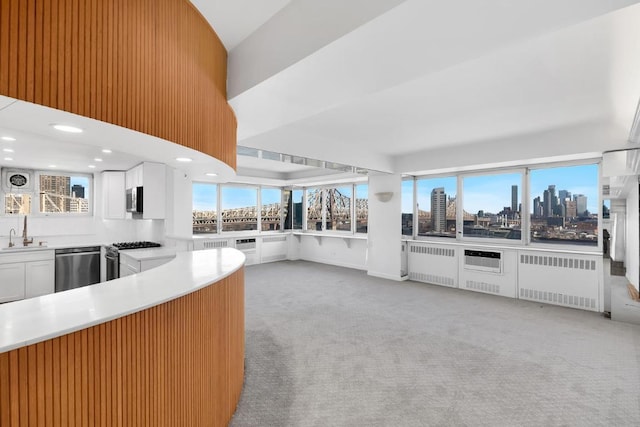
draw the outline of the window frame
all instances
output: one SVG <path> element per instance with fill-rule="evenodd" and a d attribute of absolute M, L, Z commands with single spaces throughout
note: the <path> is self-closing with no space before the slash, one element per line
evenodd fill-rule
<path fill-rule="evenodd" d="M 544 163 L 536 163 L 498 168 L 493 168 L 469 170 L 453 173 L 444 173 L 420 175 L 408 177 L 403 177 L 403 181 L 408 180 L 414 180 L 413 215 L 413 235 L 400 235 L 405 240 L 428 241 L 443 243 L 470 244 L 488 246 L 523 247 L 532 249 L 553 250 L 589 253 L 602 252 L 602 243 L 601 232 L 603 225 L 603 215 L 602 204 L 604 199 L 600 191 L 597 191 L 598 197 L 597 227 L 598 233 L 597 245 L 581 245 L 569 243 L 543 243 L 531 240 L 531 171 L 543 169 L 577 166 L 595 165 L 598 171 L 597 175 L 597 189 L 601 189 L 602 177 L 602 158 L 587 158 L 585 159 Z M 460 206 L 464 208 L 464 195 L 463 178 L 488 175 L 511 174 L 509 173 L 521 173 L 521 194 L 519 198 L 522 206 L 521 213 L 521 238 L 517 240 L 505 239 L 492 239 L 463 236 L 463 209 L 459 209 Z M 418 236 L 417 217 L 417 181 L 421 179 L 441 178 L 452 176 L 457 178 L 456 235 L 455 239 L 432 236 Z"/>
<path fill-rule="evenodd" d="M 201 181 L 192 181 L 191 185 L 192 187 L 192 214 L 193 212 L 193 185 L 198 184 L 212 185 L 216 186 L 216 229 L 214 232 L 202 233 L 197 234 L 193 233 L 193 220 L 192 223 L 191 229 L 192 231 L 192 236 L 202 236 L 204 237 L 209 236 L 220 235 L 221 229 L 220 224 L 221 219 L 220 200 L 221 196 L 220 189 L 221 183 Z"/>

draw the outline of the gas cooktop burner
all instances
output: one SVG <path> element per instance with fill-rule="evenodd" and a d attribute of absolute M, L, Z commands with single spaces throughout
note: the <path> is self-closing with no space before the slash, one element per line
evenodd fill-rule
<path fill-rule="evenodd" d="M 125 242 L 115 243 L 111 246 L 113 246 L 120 250 L 129 249 L 152 248 L 157 247 L 161 247 L 161 244 L 153 242 L 145 241 L 140 241 L 138 242 Z"/>

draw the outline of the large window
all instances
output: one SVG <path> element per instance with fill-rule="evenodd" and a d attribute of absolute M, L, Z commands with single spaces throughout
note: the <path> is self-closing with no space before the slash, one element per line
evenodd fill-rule
<path fill-rule="evenodd" d="M 261 230 L 266 231 L 281 230 L 281 222 L 283 210 L 282 199 L 282 190 L 279 188 L 261 188 Z"/>
<path fill-rule="evenodd" d="M 222 186 L 221 193 L 222 231 L 234 231 L 257 230 L 258 217 L 257 212 L 257 187 Z"/>
<path fill-rule="evenodd" d="M 339 187 L 325 188 L 326 222 L 325 230 L 336 231 L 351 231 L 351 212 L 352 186 L 343 186 Z"/>
<path fill-rule="evenodd" d="M 309 188 L 306 190 L 307 194 L 307 230 L 312 231 L 322 231 L 322 220 L 323 216 L 322 211 L 322 188 Z"/>
<path fill-rule="evenodd" d="M 21 214 L 25 215 L 35 213 L 47 215 L 54 214 L 68 215 L 79 214 L 91 214 L 92 186 L 92 176 L 72 173 L 30 172 L 24 176 L 34 175 L 36 184 L 35 189 L 33 187 L 26 191 L 10 191 L 4 194 L 5 205 L 4 214 Z"/>
<path fill-rule="evenodd" d="M 193 183 L 193 234 L 213 233 L 217 233 L 217 185 L 208 183 Z"/>
<path fill-rule="evenodd" d="M 288 198 L 287 206 L 288 206 L 285 218 L 285 229 L 302 230 L 303 226 L 303 190 L 285 190 L 285 198 Z"/>
<path fill-rule="evenodd" d="M 598 164 L 537 169 L 530 171 L 531 219 L 531 241 L 543 243 L 565 243 L 591 245 L 597 245 L 598 239 L 598 208 L 599 204 L 598 187 Z"/>
<path fill-rule="evenodd" d="M 447 177 L 443 178 L 428 178 L 416 180 L 417 190 L 418 226 L 417 234 L 420 236 L 456 237 L 456 203 L 457 181 L 456 177 Z"/>
<path fill-rule="evenodd" d="M 355 210 L 356 222 L 356 233 L 367 233 L 368 227 L 368 184 L 360 184 L 356 186 Z"/>
<path fill-rule="evenodd" d="M 413 219 L 414 197 L 414 181 L 412 177 L 411 179 L 406 179 L 402 180 L 401 195 L 402 223 L 401 227 L 403 235 L 413 236 Z"/>
<path fill-rule="evenodd" d="M 463 177 L 463 237 L 470 237 L 514 239 L 521 240 L 521 209 L 520 196 L 522 184 L 522 173 L 509 173 L 507 174 L 497 174 Z"/>

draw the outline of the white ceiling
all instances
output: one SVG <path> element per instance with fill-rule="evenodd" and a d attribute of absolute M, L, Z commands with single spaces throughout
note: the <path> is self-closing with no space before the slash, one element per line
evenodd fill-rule
<path fill-rule="evenodd" d="M 211 23 L 229 51 L 229 101 L 238 119 L 238 145 L 387 172 L 418 174 L 559 159 L 592 158 L 607 150 L 628 147 L 627 137 L 640 92 L 640 0 L 550 0 L 507 2 L 503 0 L 349 0 L 192 0 L 194 4 Z M 234 175 L 229 169 L 209 156 L 142 134 L 108 124 L 0 96 L 0 133 L 19 135 L 16 142 L 0 141 L 0 148 L 14 149 L 13 153 L 0 152 L 0 167 L 46 168 L 55 163 L 58 170 L 89 171 L 126 169 L 142 161 L 161 161 L 192 174 L 195 180 L 214 168 L 222 177 L 202 180 L 226 180 Z M 317 168 L 238 156 L 238 180 L 301 183 L 319 179 Z M 86 130 L 82 135 L 58 134 L 48 124 L 62 121 L 74 121 Z M 175 162 L 175 156 L 193 157 L 195 161 L 187 165 Z M 101 148 L 112 148 L 110 156 L 100 152 Z M 102 155 L 103 162 L 92 161 Z"/>
<path fill-rule="evenodd" d="M 233 5 L 235 0 L 217 1 L 219 14 L 214 17 L 202 10 L 223 40 L 243 40 L 229 43 L 229 101 L 237 114 L 239 145 L 399 173 L 417 173 L 482 164 L 520 163 L 552 158 L 585 158 L 628 145 L 627 138 L 640 93 L 640 5 L 630 0 L 548 0 L 508 2 L 498 0 L 427 1 L 423 0 L 329 1 L 253 2 L 247 10 L 258 4 L 272 8 L 260 18 L 254 32 L 247 35 L 247 22 L 257 22 L 253 13 L 224 15 L 222 4 Z M 339 29 L 331 29 L 335 21 Z"/>

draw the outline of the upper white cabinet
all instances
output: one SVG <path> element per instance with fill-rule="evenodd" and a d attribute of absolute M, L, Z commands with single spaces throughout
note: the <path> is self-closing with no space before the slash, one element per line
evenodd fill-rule
<path fill-rule="evenodd" d="M 103 216 L 104 219 L 125 219 L 126 215 L 125 178 L 125 172 L 121 171 L 106 171 L 102 173 Z"/>
<path fill-rule="evenodd" d="M 128 189 L 135 187 L 143 187 L 143 210 L 142 219 L 164 219 L 166 215 L 166 165 L 158 163 L 145 162 L 125 172 L 125 188 Z"/>

